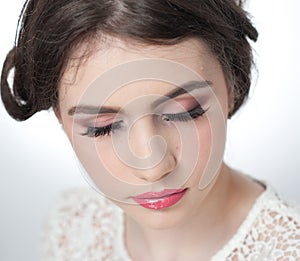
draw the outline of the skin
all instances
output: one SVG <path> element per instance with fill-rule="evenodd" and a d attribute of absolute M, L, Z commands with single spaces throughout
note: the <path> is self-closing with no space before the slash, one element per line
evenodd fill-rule
<path fill-rule="evenodd" d="M 208 116 L 204 115 L 192 121 L 200 142 L 201 148 L 194 171 L 183 187 L 189 189 L 183 198 L 173 206 L 163 210 L 149 210 L 139 205 L 126 203 L 119 200 L 112 200 L 125 211 L 125 240 L 127 249 L 133 260 L 200 260 L 207 260 L 212 256 L 232 237 L 246 216 L 254 201 L 263 190 L 261 186 L 230 168 L 222 161 L 214 178 L 205 189 L 199 190 L 198 186 L 211 149 L 211 131 Z M 170 60 L 184 65 L 196 72 L 206 80 L 212 83 L 212 89 L 218 101 L 226 124 L 230 97 L 228 97 L 229 90 L 221 67 L 217 60 L 210 52 L 204 43 L 195 39 L 188 39 L 175 46 L 146 46 L 134 42 L 111 38 L 107 41 L 96 44 L 93 54 L 79 64 L 78 70 L 75 63 L 70 62 L 61 82 L 59 105 L 56 114 L 72 144 L 74 146 L 74 136 L 84 132 L 84 126 L 77 123 L 73 116 L 68 114 L 69 109 L 77 105 L 90 84 L 102 73 L 120 64 L 139 59 L 150 58 L 157 58 Z M 146 170 L 132 168 L 120 161 L 113 149 L 111 136 L 97 137 L 95 143 L 103 164 L 116 177 L 125 182 L 138 185 L 159 182 L 173 171 L 179 163 L 181 147 L 180 138 L 175 128 L 159 123 L 154 123 L 153 116 L 146 116 L 138 119 L 131 127 L 128 140 L 130 148 L 137 157 L 146 158 L 153 152 L 148 140 L 155 135 L 162 136 L 167 145 L 166 155 L 160 163 Z M 163 96 L 174 89 L 173 85 L 158 81 L 134 82 L 114 93 L 105 101 L 104 105 L 128 109 L 127 105 L 143 96 Z M 191 103 L 191 95 L 182 95 L 175 101 L 183 106 Z M 113 119 L 110 114 L 99 115 L 100 122 L 110 123 Z M 84 49 L 84 45 L 74 53 L 74 57 L 79 56 Z M 168 104 L 164 112 L 172 110 L 172 106 Z M 177 123 L 187 127 L 191 123 Z M 94 139 L 88 136 L 83 139 Z"/>

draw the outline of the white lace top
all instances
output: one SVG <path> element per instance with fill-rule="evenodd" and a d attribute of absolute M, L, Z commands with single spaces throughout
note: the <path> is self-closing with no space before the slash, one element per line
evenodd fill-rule
<path fill-rule="evenodd" d="M 129 261 L 131 260 L 126 250 L 124 242 L 124 223 L 122 210 L 108 200 L 101 196 L 91 189 L 86 188 L 82 189 L 75 189 L 66 191 L 59 200 L 47 223 L 44 234 L 43 261 Z M 211 260 L 214 261 L 241 261 L 245 260 L 254 261 L 300 261 L 300 211 L 295 208 L 284 201 L 278 196 L 270 186 L 267 186 L 266 190 L 256 201 L 252 207 L 246 219 L 242 224 L 235 235 Z"/>

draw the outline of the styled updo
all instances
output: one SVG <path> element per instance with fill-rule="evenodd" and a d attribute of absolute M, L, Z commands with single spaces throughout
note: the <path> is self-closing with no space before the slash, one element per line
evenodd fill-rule
<path fill-rule="evenodd" d="M 37 112 L 57 106 L 58 102 L 58 87 L 67 65 L 72 51 L 81 43 L 94 39 L 102 34 L 135 40 L 145 44 L 160 45 L 172 45 L 191 37 L 197 37 L 205 42 L 222 66 L 230 91 L 233 95 L 233 104 L 228 117 L 233 115 L 240 107 L 248 95 L 251 82 L 252 50 L 248 40 L 257 41 L 258 34 L 243 9 L 241 1 L 229 0 L 111 0 L 30 0 L 25 3 L 19 23 L 18 34 L 15 45 L 8 54 L 4 63 L 1 76 L 1 97 L 6 109 L 11 116 L 17 120 L 25 120 Z M 12 70 L 14 71 L 13 86 L 9 87 L 8 78 Z"/>

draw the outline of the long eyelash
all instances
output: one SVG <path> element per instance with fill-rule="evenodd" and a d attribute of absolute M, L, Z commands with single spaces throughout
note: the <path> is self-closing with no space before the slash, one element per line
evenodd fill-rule
<path fill-rule="evenodd" d="M 108 136 L 115 130 L 120 128 L 121 126 L 121 122 L 117 122 L 110 124 L 106 126 L 100 127 L 92 127 L 90 126 L 85 133 L 81 134 L 82 136 L 95 137 L 104 136 Z"/>
<path fill-rule="evenodd" d="M 197 106 L 189 111 L 175 114 L 164 114 L 162 115 L 162 119 L 165 121 L 187 121 L 198 118 L 198 117 L 203 116 L 204 113 L 209 109 L 205 109 L 205 110 L 199 105 L 197 105 Z"/>
<path fill-rule="evenodd" d="M 175 114 L 164 114 L 161 116 L 164 121 L 187 121 L 198 118 L 198 117 L 203 116 L 203 114 L 209 109 L 204 109 L 199 105 L 189 111 Z M 108 136 L 115 130 L 119 129 L 121 126 L 121 122 L 117 122 L 101 127 L 95 127 L 89 126 L 86 132 L 81 134 L 82 136 L 95 137 L 104 136 Z"/>

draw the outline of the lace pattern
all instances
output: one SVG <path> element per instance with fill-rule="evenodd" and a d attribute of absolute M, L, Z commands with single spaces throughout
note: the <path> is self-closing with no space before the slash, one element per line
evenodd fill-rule
<path fill-rule="evenodd" d="M 131 261 L 124 246 L 124 225 L 123 214 L 121 210 L 108 200 L 101 196 L 91 189 L 73 189 L 65 192 L 59 199 L 52 213 L 49 217 L 44 231 L 43 250 L 42 261 L 98 261 L 102 260 L 117 261 Z M 241 261 L 245 260 L 254 261 L 300 261 L 300 211 L 294 207 L 286 203 L 268 186 L 266 190 L 256 201 L 249 213 L 246 219 L 240 227 L 235 236 L 210 260 L 212 261 Z"/>
<path fill-rule="evenodd" d="M 103 260 L 122 261 L 126 260 L 121 250 L 120 243 L 116 238 L 120 238 L 120 227 L 122 224 L 120 210 L 109 201 L 92 190 L 86 189 L 73 189 L 64 192 L 58 200 L 56 205 L 48 219 L 48 223 L 45 226 L 43 235 L 43 247 L 42 260 L 48 261 L 52 260 L 59 261 L 98 261 Z"/>
<path fill-rule="evenodd" d="M 212 261 L 224 260 L 229 261 L 238 261 L 242 260 L 257 261 L 300 261 L 300 211 L 294 206 L 290 205 L 284 201 L 275 193 L 273 189 L 268 186 L 266 190 L 256 201 L 249 213 L 246 220 L 242 224 L 237 233 L 226 245 L 223 249 L 218 252 L 212 259 Z"/>

